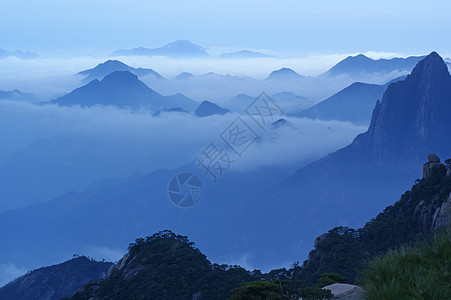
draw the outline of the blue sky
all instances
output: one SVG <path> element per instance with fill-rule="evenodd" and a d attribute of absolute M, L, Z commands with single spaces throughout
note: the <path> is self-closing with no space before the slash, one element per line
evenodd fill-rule
<path fill-rule="evenodd" d="M 186 39 L 206 47 L 227 47 L 261 49 L 278 52 L 295 53 L 341 53 L 375 51 L 385 51 L 409 54 L 425 53 L 435 50 L 443 54 L 450 53 L 451 39 L 447 37 L 451 29 L 449 18 L 451 4 L 448 0 L 430 1 L 419 1 L 411 0 L 387 1 L 321 0 L 317 1 L 287 0 L 272 1 L 260 0 L 237 1 L 233 0 L 131 0 L 125 1 L 103 0 L 40 0 L 1 0 L 0 5 L 0 48 L 11 50 L 19 49 L 35 51 L 41 54 L 95 54 L 117 49 L 141 46 L 160 46 L 179 39 Z"/>

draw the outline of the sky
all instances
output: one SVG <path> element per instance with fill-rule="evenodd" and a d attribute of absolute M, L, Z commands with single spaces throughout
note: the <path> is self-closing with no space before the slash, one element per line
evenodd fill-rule
<path fill-rule="evenodd" d="M 182 38 L 208 48 L 236 48 L 257 49 L 275 53 L 283 53 L 287 55 L 321 53 L 349 53 L 373 51 L 409 54 L 427 53 L 434 50 L 446 55 L 450 54 L 451 39 L 446 38 L 451 29 L 451 24 L 448 20 L 451 4 L 448 0 L 430 0 L 426 1 L 410 0 L 387 1 L 327 0 L 314 1 L 294 0 L 214 0 L 131 0 L 127 1 L 105 0 L 66 0 L 62 1 L 46 0 L 1 0 L 0 5 L 0 48 L 11 50 L 30 50 L 42 55 L 103 55 L 113 50 L 140 46 L 157 47 Z"/>

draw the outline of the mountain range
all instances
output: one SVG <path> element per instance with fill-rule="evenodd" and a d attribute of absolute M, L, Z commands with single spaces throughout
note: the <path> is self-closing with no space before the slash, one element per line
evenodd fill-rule
<path fill-rule="evenodd" d="M 314 105 L 316 103 L 292 92 L 284 91 L 282 92 L 271 95 L 271 99 L 277 103 L 277 105 L 281 107 L 284 112 L 290 112 L 299 110 L 302 111 Z M 232 111 L 240 113 L 244 112 L 245 108 L 253 102 L 256 98 L 245 94 L 239 94 L 235 96 L 222 102 L 222 106 L 223 105 Z"/>
<path fill-rule="evenodd" d="M 175 58 L 204 58 L 209 56 L 205 49 L 186 40 L 179 40 L 158 48 L 147 48 L 141 47 L 128 50 L 117 50 L 110 54 L 110 56 L 135 56 L 139 55 L 146 56 L 165 56 Z"/>
<path fill-rule="evenodd" d="M 423 56 L 412 56 L 405 58 L 379 59 L 375 60 L 361 54 L 354 56 L 350 56 L 341 61 L 325 73 L 325 75 L 332 76 L 337 76 L 345 74 L 354 77 L 362 76 L 362 73 L 389 73 L 395 71 L 406 71 L 410 72 L 417 63 L 425 57 Z"/>
<path fill-rule="evenodd" d="M 9 51 L 2 49 L 0 49 L 0 58 L 14 57 L 22 59 L 33 59 L 38 57 L 38 55 L 36 53 L 28 51 L 24 52 L 19 50 L 13 51 Z"/>
<path fill-rule="evenodd" d="M 351 122 L 360 125 L 369 125 L 371 118 L 372 112 L 377 100 L 381 99 L 389 84 L 404 79 L 404 77 L 400 77 L 382 85 L 369 84 L 358 82 L 354 83 L 330 97 L 306 109 L 301 109 L 297 108 L 289 112 L 289 115 L 297 117 L 303 117 L 322 120 L 337 120 L 347 122 Z"/>
<path fill-rule="evenodd" d="M 261 58 L 273 58 L 277 57 L 277 56 L 266 54 L 259 52 L 252 51 L 246 50 L 242 50 L 240 51 L 228 53 L 224 53 L 219 56 L 219 58 L 226 59 L 242 59 Z"/>
<path fill-rule="evenodd" d="M 287 102 L 287 107 L 292 113 L 295 108 L 298 113 L 319 101 L 327 98 L 349 85 L 357 81 L 364 83 L 383 85 L 385 82 L 406 74 L 414 67 L 409 63 L 400 64 L 399 61 L 411 62 L 418 58 L 414 57 L 385 60 L 373 60 L 361 55 L 347 58 L 338 63 L 330 71 L 315 77 L 305 77 L 288 68 L 284 68 L 272 71 L 266 79 L 257 80 L 253 78 L 218 74 L 212 72 L 196 76 L 186 71 L 171 79 L 165 80 L 162 76 L 152 69 L 135 68 L 118 61 L 112 60 L 102 63 L 91 69 L 79 72 L 86 78 L 82 82 L 87 82 L 93 79 L 101 79 L 114 71 L 129 71 L 138 76 L 147 84 L 153 88 L 165 94 L 171 94 L 182 93 L 196 99 L 204 98 L 215 101 L 224 101 L 238 94 L 256 94 L 263 90 L 268 93 L 275 94 L 289 92 L 299 95 L 309 100 L 301 102 L 297 108 Z M 365 70 L 366 64 L 359 65 L 353 62 L 360 57 L 365 57 L 365 61 L 369 60 L 376 65 L 383 65 L 384 69 L 376 68 L 374 73 Z M 368 115 L 368 104 L 364 114 Z M 366 123 L 369 119 L 365 117 Z"/>
<path fill-rule="evenodd" d="M 0 100 L 9 100 L 16 101 L 33 102 L 37 101 L 37 97 L 30 93 L 22 92 L 21 91 L 16 89 L 17 90 L 9 91 L 1 91 L 0 89 Z"/>
<path fill-rule="evenodd" d="M 287 171 L 271 167 L 243 172 L 230 172 L 217 183 L 204 180 L 205 197 L 192 209 L 178 209 L 167 198 L 168 182 L 177 174 L 188 170 L 205 179 L 204 172 L 193 164 L 172 170 L 162 170 L 118 181 L 114 180 L 98 183 L 79 193 L 70 193 L 47 202 L 25 208 L 2 213 L 0 217 L 0 243 L 13 246 L 0 249 L 0 263 L 19 262 L 28 267 L 37 261 L 47 264 L 75 252 L 83 251 L 89 246 L 101 246 L 124 250 L 131 239 L 164 229 L 169 229 L 192 236 L 215 261 L 235 260 L 252 258 L 252 263 L 267 266 L 281 263 L 281 259 L 293 261 L 306 254 L 314 237 L 332 227 L 339 225 L 359 226 L 397 198 L 419 176 L 417 167 L 428 152 L 436 152 L 440 157 L 451 157 L 449 134 L 451 128 L 448 118 L 451 102 L 451 78 L 445 64 L 438 54 L 432 53 L 417 64 L 409 76 L 388 86 L 381 100 L 376 102 L 368 131 L 360 135 L 350 145 L 304 167 L 288 178 Z M 124 76 L 136 82 L 136 75 L 129 73 Z"/>

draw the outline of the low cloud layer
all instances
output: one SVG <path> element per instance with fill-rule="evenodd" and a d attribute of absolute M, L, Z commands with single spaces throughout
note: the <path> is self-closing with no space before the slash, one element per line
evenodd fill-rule
<path fill-rule="evenodd" d="M 52 198 L 69 191 L 80 191 L 95 180 L 105 178 L 124 178 L 136 171 L 149 172 L 162 168 L 172 169 L 191 162 L 211 141 L 220 140 L 219 135 L 237 118 L 237 114 L 199 118 L 192 115 L 180 114 L 165 114 L 161 117 L 157 118 L 146 112 L 135 112 L 109 107 L 95 107 L 90 109 L 61 107 L 52 105 L 40 106 L 24 103 L 0 101 L 0 148 L 0 210 L 22 206 Z M 304 119 L 288 119 L 294 128 L 272 129 L 266 132 L 259 130 L 251 119 L 242 116 L 259 135 L 259 139 L 234 166 L 235 170 L 243 170 L 270 165 L 290 165 L 297 168 L 304 164 L 350 143 L 354 137 L 366 129 L 352 124 L 330 121 L 326 122 Z M 28 188 L 22 189 L 25 184 Z"/>

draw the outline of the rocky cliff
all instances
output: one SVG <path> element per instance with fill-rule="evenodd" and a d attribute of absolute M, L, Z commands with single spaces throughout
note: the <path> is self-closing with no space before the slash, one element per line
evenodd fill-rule
<path fill-rule="evenodd" d="M 302 228 L 297 233 L 298 239 L 312 239 L 321 232 L 338 224 L 351 227 L 361 227 L 369 219 L 395 200 L 404 191 L 412 185 L 416 178 L 421 178 L 421 171 L 418 167 L 430 151 L 444 158 L 451 157 L 451 125 L 449 114 L 451 110 L 451 77 L 443 60 L 437 53 L 433 52 L 417 64 L 410 75 L 404 80 L 390 84 L 384 94 L 381 101 L 376 104 L 368 131 L 356 137 L 350 145 L 326 156 L 297 171 L 276 190 L 271 198 L 278 198 L 274 203 L 274 211 L 280 210 L 280 215 L 273 226 L 284 224 L 286 234 L 293 232 L 292 228 Z"/>
<path fill-rule="evenodd" d="M 346 276 L 352 282 L 363 268 L 366 260 L 402 245 L 411 244 L 421 236 L 427 238 L 433 231 L 449 229 L 451 225 L 451 186 L 450 165 L 442 164 L 436 154 L 428 154 L 428 161 L 423 166 L 424 176 L 408 191 L 404 193 L 398 201 L 384 210 L 361 228 L 357 229 L 342 227 L 337 227 L 315 238 L 315 249 L 310 252 L 308 260 L 304 262 L 302 270 L 305 282 L 310 283 L 317 279 L 322 273 L 333 272 Z"/>
<path fill-rule="evenodd" d="M 443 154 L 450 150 L 451 139 L 443 139 L 450 133 L 451 91 L 451 77 L 444 61 L 436 52 L 432 52 L 425 59 L 421 60 L 405 80 L 392 83 L 387 89 L 381 101 L 377 102 L 373 112 L 371 123 L 368 131 L 356 138 L 350 149 L 356 160 L 360 157 L 381 164 L 391 164 L 396 161 L 405 163 L 419 161 L 432 149 L 435 153 Z"/>

